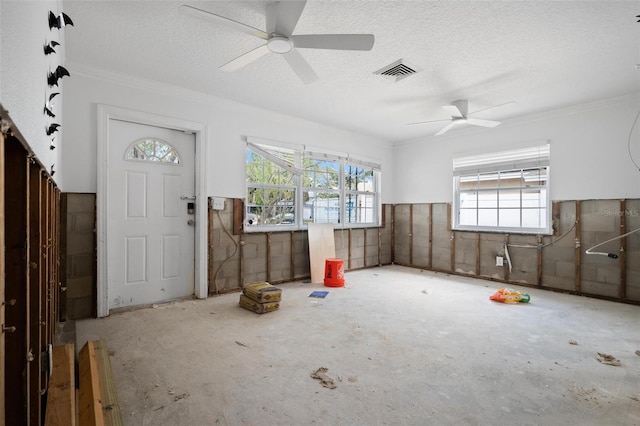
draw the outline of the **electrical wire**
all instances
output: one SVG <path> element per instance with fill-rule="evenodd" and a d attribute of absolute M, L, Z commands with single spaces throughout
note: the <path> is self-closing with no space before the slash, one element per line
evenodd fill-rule
<path fill-rule="evenodd" d="M 558 238 L 549 242 L 549 243 L 538 245 L 527 245 L 511 244 L 507 244 L 505 245 L 509 247 L 522 248 L 533 248 L 537 249 L 540 248 L 540 249 L 554 244 L 562 239 L 567 236 L 570 232 L 574 230 L 577 223 L 574 218 L 574 222 L 572 226 L 562 235 Z"/>
<path fill-rule="evenodd" d="M 631 144 L 632 134 L 635 127 L 640 117 L 640 109 L 637 114 L 629 132 L 627 144 L 628 154 L 630 159 L 638 171 L 640 171 L 640 166 L 634 159 L 631 150 Z"/>
<path fill-rule="evenodd" d="M 602 255 L 607 256 L 614 259 L 618 258 L 618 255 L 614 253 L 602 252 L 592 252 L 591 250 L 595 249 L 610 242 L 620 239 L 640 231 L 640 227 L 636 229 L 631 231 L 624 234 L 620 235 L 598 244 L 586 250 L 585 254 L 596 255 Z"/>
<path fill-rule="evenodd" d="M 216 295 L 219 293 L 217 282 L 218 276 L 221 271 L 227 262 L 231 260 L 238 252 L 239 245 L 233 237 L 224 223 L 222 219 L 220 214 L 220 210 L 216 210 L 216 213 L 219 220 L 223 229 L 226 234 L 233 242 L 235 247 L 233 253 L 223 260 L 221 264 L 218 268 L 215 274 L 214 273 L 213 282 Z"/>

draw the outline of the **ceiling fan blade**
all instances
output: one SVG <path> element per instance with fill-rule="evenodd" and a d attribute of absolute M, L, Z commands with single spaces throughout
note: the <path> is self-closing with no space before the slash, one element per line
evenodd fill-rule
<path fill-rule="evenodd" d="M 268 46 L 265 44 L 254 49 L 230 61 L 219 67 L 220 70 L 227 71 L 234 71 L 243 67 L 256 60 L 260 58 L 269 52 Z"/>
<path fill-rule="evenodd" d="M 452 121 L 449 119 L 444 119 L 440 120 L 436 120 L 426 121 L 420 122 L 408 123 L 405 125 L 418 125 L 431 123 L 442 122 L 447 122 Z"/>
<path fill-rule="evenodd" d="M 295 47 L 300 48 L 328 49 L 341 50 L 346 50 L 367 51 L 371 50 L 374 44 L 374 35 L 370 34 L 323 34 L 321 35 L 295 35 L 291 37 Z"/>
<path fill-rule="evenodd" d="M 496 105 L 495 105 L 478 110 L 474 111 L 471 113 L 469 114 L 474 114 L 496 108 L 512 104 L 516 104 L 518 103 L 514 101 L 511 101 Z"/>
<path fill-rule="evenodd" d="M 267 32 L 216 14 L 188 5 L 184 4 L 179 7 L 179 11 L 183 14 L 195 17 L 226 26 L 226 27 L 261 39 L 268 40 L 269 36 Z"/>
<path fill-rule="evenodd" d="M 443 134 L 450 130 L 451 128 L 455 126 L 457 122 L 455 121 L 451 121 L 451 123 L 450 123 L 434 135 L 437 136 L 438 136 Z"/>
<path fill-rule="evenodd" d="M 490 127 L 492 128 L 497 126 L 501 124 L 501 122 L 497 121 L 480 119 L 472 118 L 466 118 L 466 123 L 473 125 L 475 125 L 485 127 Z"/>
<path fill-rule="evenodd" d="M 446 110 L 452 117 L 457 118 L 462 118 L 463 114 L 461 110 L 455 105 L 443 105 L 442 108 Z"/>
<path fill-rule="evenodd" d="M 285 59 L 293 70 L 298 76 L 301 79 L 303 83 L 308 84 L 312 83 L 318 80 L 320 78 L 318 76 L 301 54 L 294 49 L 287 53 L 283 55 Z"/>
<path fill-rule="evenodd" d="M 289 37 L 293 32 L 306 5 L 306 0 L 299 1 L 279 1 L 268 5 L 266 15 L 266 27 L 268 32 Z"/>

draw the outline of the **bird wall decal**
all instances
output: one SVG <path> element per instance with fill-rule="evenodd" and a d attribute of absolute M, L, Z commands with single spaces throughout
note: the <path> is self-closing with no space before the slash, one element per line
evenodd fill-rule
<path fill-rule="evenodd" d="M 51 11 L 49 13 L 49 28 L 51 29 L 55 28 L 60 29 L 67 25 L 74 25 L 70 17 L 62 12 L 57 16 Z"/>
<path fill-rule="evenodd" d="M 60 124 L 55 123 L 51 123 L 47 129 L 46 127 L 46 132 L 47 136 L 51 136 L 54 132 L 58 131 L 58 129 L 60 126 Z"/>
<path fill-rule="evenodd" d="M 43 109 L 44 114 L 52 118 L 55 118 L 55 114 L 45 105 L 44 110 Z"/>
<path fill-rule="evenodd" d="M 68 70 L 62 66 L 58 66 L 54 72 L 50 72 L 47 77 L 47 80 L 50 87 L 55 86 L 53 85 L 58 86 L 58 81 L 65 76 L 70 76 L 70 74 Z"/>
<path fill-rule="evenodd" d="M 44 45 L 44 54 L 47 55 L 53 54 L 56 53 L 55 48 L 55 47 L 60 45 L 61 44 L 53 40 L 47 44 Z"/>

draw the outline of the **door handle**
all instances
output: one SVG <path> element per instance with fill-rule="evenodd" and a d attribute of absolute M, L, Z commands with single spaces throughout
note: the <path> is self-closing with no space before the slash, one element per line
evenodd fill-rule
<path fill-rule="evenodd" d="M 195 226 L 195 221 L 190 219 L 190 220 L 187 221 L 187 224 L 190 226 Z"/>

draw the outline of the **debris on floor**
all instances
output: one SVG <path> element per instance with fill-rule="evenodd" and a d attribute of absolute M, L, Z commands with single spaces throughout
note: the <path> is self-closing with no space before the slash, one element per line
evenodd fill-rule
<path fill-rule="evenodd" d="M 313 291 L 309 296 L 309 297 L 320 298 L 325 298 L 328 294 L 330 292 L 326 291 Z"/>
<path fill-rule="evenodd" d="M 530 297 L 528 294 L 520 292 L 510 288 L 500 288 L 497 292 L 490 296 L 490 300 L 508 304 L 523 303 L 527 303 L 530 301 Z"/>
<path fill-rule="evenodd" d="M 598 353 L 597 352 L 598 356 L 597 360 L 602 363 L 608 365 L 616 366 L 620 366 L 622 365 L 620 361 L 613 356 L 608 354 L 602 353 Z"/>
<path fill-rule="evenodd" d="M 330 377 L 326 375 L 328 369 L 324 367 L 321 367 L 312 373 L 311 372 L 311 377 L 315 379 L 319 379 L 322 386 L 332 389 L 336 388 L 336 386 L 334 382 Z"/>
<path fill-rule="evenodd" d="M 640 350 L 636 350 L 635 353 L 636 355 L 640 356 Z"/>
<path fill-rule="evenodd" d="M 248 347 L 247 345 L 241 342 L 237 341 L 235 341 L 236 344 L 243 347 Z"/>
<path fill-rule="evenodd" d="M 190 395 L 188 393 L 184 393 L 180 395 L 176 395 L 174 398 L 174 401 L 179 401 L 179 400 L 188 398 Z"/>
<path fill-rule="evenodd" d="M 578 345 L 578 342 L 574 340 L 569 340 L 569 344 L 572 345 Z"/>

